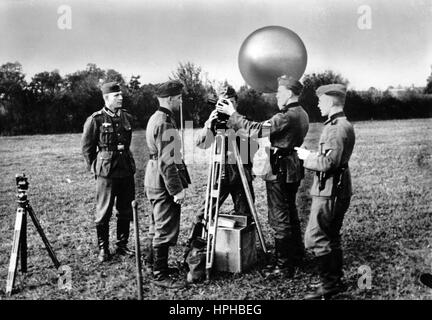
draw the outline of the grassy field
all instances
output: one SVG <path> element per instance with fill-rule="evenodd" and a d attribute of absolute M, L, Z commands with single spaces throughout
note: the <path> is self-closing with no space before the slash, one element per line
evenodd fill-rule
<path fill-rule="evenodd" d="M 350 289 L 346 293 L 339 295 L 338 299 L 431 299 L 432 291 L 419 284 L 418 275 L 422 272 L 432 272 L 432 123 L 431 119 L 417 120 L 360 122 L 354 123 L 357 139 L 350 165 L 352 172 L 354 195 L 343 225 L 343 245 L 345 249 L 345 277 Z M 18 274 L 12 299 L 136 299 L 134 259 L 117 257 L 107 264 L 99 265 L 96 258 L 96 238 L 93 220 L 95 185 L 92 175 L 86 172 L 80 149 L 80 134 L 63 134 L 7 137 L 0 137 L 0 299 L 5 299 L 5 287 L 16 211 L 15 194 L 15 173 L 25 172 L 30 178 L 29 199 L 61 263 L 71 268 L 72 290 L 59 289 L 58 276 L 40 239 L 29 219 L 29 270 L 26 275 Z M 209 284 L 197 284 L 180 291 L 162 290 L 150 284 L 148 275 L 144 274 L 144 294 L 147 299 L 300 299 L 318 278 L 314 270 L 314 260 L 308 255 L 307 265 L 291 280 L 262 278 L 259 272 L 261 265 L 244 274 L 217 274 Z M 184 243 L 193 214 L 199 209 L 205 192 L 207 169 L 205 153 L 196 153 L 190 158 L 190 142 L 186 147 L 193 186 L 187 191 L 188 202 L 182 209 L 181 232 L 178 246 L 174 248 L 170 263 L 174 263 L 174 256 L 181 258 Z M 137 164 L 136 180 L 142 243 L 145 243 L 149 206 L 143 194 L 144 167 L 148 158 L 144 131 L 134 132 L 133 149 Z M 268 246 L 273 247 L 272 232 L 268 225 L 264 182 L 257 178 L 254 182 L 257 209 Z M 311 202 L 308 192 L 312 176 L 308 172 L 300 190 L 297 201 L 304 231 Z M 368 266 L 372 272 L 371 289 L 359 289 L 358 284 L 360 266 Z M 315 149 L 322 125 L 312 124 L 305 143 L 309 149 Z M 115 218 L 111 222 L 111 242 L 115 235 Z M 230 211 L 230 201 L 222 211 Z"/>

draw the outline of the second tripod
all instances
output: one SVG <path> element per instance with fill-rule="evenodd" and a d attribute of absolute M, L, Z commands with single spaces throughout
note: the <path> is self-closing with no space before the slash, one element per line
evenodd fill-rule
<path fill-rule="evenodd" d="M 27 270 L 27 215 L 28 213 L 44 243 L 50 257 L 56 269 L 60 268 L 60 264 L 32 208 L 29 203 L 26 192 L 28 189 L 28 181 L 24 174 L 20 175 L 16 175 L 16 182 L 18 191 L 17 196 L 18 207 L 16 213 L 16 218 L 14 232 L 12 249 L 7 279 L 6 290 L 6 295 L 11 295 L 16 276 L 18 260 L 20 255 L 21 261 L 21 271 L 26 274 Z"/>

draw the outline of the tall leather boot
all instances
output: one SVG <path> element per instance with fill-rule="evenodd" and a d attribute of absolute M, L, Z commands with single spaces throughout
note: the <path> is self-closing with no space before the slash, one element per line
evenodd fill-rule
<path fill-rule="evenodd" d="M 153 284 L 164 288 L 171 289 L 179 289 L 185 287 L 185 284 L 176 281 L 171 278 L 169 274 L 168 261 L 168 255 L 169 247 L 166 245 L 162 245 L 153 248 L 154 255 L 153 274 Z"/>
<path fill-rule="evenodd" d="M 154 260 L 154 250 L 153 246 L 150 245 L 145 251 L 144 256 L 144 264 L 145 270 L 147 273 L 151 273 L 153 272 Z M 177 274 L 180 272 L 178 268 L 174 268 L 168 267 L 168 273 L 171 274 Z"/>
<path fill-rule="evenodd" d="M 109 244 L 109 226 L 108 224 L 104 224 L 102 225 L 98 225 L 96 226 L 98 245 L 99 248 L 98 261 L 102 263 L 110 259 Z"/>
<path fill-rule="evenodd" d="M 293 264 L 297 267 L 302 267 L 303 265 L 305 254 L 305 249 L 303 241 L 300 230 L 296 230 L 293 235 Z"/>
<path fill-rule="evenodd" d="M 267 267 L 264 271 L 265 276 L 279 276 L 279 275 L 291 278 L 294 276 L 294 268 L 292 254 L 293 256 L 293 249 L 288 238 L 279 239 L 275 238 L 275 258 L 273 266 Z"/>
<path fill-rule="evenodd" d="M 341 279 L 343 274 L 342 267 L 342 250 L 337 249 L 326 255 L 319 257 L 319 263 L 321 283 L 319 287 L 313 292 L 305 296 L 305 300 L 327 299 L 335 295 L 346 290 L 345 286 Z"/>
<path fill-rule="evenodd" d="M 127 247 L 130 231 L 130 221 L 128 220 L 118 219 L 117 222 L 117 241 L 116 245 L 117 245 L 116 253 L 122 255 L 127 255 L 132 256 L 136 253 L 135 252 Z"/>

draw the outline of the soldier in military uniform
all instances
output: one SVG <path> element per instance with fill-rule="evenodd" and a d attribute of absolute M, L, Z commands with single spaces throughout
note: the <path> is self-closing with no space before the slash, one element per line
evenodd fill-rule
<path fill-rule="evenodd" d="M 133 156 L 130 150 L 130 146 L 132 135 L 132 115 L 122 108 L 122 95 L 119 85 L 113 81 L 102 85 L 102 92 L 105 103 L 105 107 L 89 116 L 85 123 L 82 138 L 82 151 L 89 170 L 96 176 L 96 211 L 95 220 L 99 250 L 98 261 L 103 262 L 110 258 L 109 243 L 109 223 L 115 199 L 116 199 L 117 219 L 117 253 L 123 255 L 132 255 L 133 251 L 129 250 L 127 246 L 129 235 L 129 226 L 132 219 L 132 211 L 131 202 L 135 197 L 135 186 L 134 182 L 135 164 Z"/>
<path fill-rule="evenodd" d="M 319 141 L 320 152 L 312 152 L 301 148 L 297 150 L 299 157 L 304 160 L 304 167 L 315 172 L 313 183 L 311 190 L 312 202 L 309 220 L 305 234 L 305 242 L 306 248 L 312 250 L 314 255 L 318 257 L 321 282 L 321 286 L 314 292 L 304 298 L 309 299 L 326 298 L 345 290 L 344 285 L 341 280 L 343 275 L 342 266 L 342 255 L 340 231 L 345 213 L 349 206 L 352 192 L 350 172 L 348 167 L 348 163 L 352 153 L 355 141 L 353 126 L 348 122 L 343 111 L 346 93 L 346 86 L 339 84 L 332 84 L 319 87 L 316 92 L 319 99 L 319 107 L 323 116 L 329 116 Z"/>
<path fill-rule="evenodd" d="M 160 85 L 157 92 L 160 108 L 150 117 L 146 131 L 146 139 L 149 150 L 150 158 L 147 164 L 144 183 L 146 195 L 150 202 L 152 207 L 151 224 L 149 230 L 149 236 L 152 240 L 152 252 L 146 261 L 152 260 L 154 281 L 156 285 L 168 288 L 180 288 L 182 284 L 174 281 L 170 276 L 171 271 L 168 264 L 169 247 L 176 245 L 180 228 L 180 221 L 181 205 L 185 198 L 185 190 L 191 182 L 181 154 L 181 141 L 173 114 L 179 111 L 182 101 L 182 91 L 183 85 L 178 81 L 173 80 Z"/>
<path fill-rule="evenodd" d="M 274 231 L 275 251 L 275 259 L 268 265 L 264 271 L 266 275 L 283 275 L 290 277 L 294 275 L 294 265 L 299 265 L 304 255 L 304 250 L 296 204 L 296 195 L 300 182 L 304 176 L 303 166 L 294 149 L 302 144 L 309 127 L 309 119 L 307 114 L 298 102 L 299 95 L 303 87 L 301 83 L 291 77 L 283 76 L 278 79 L 278 87 L 277 98 L 280 111 L 267 121 L 261 122 L 254 122 L 237 113 L 231 105 L 225 105 L 218 107 L 218 111 L 230 115 L 229 122 L 234 130 L 243 130 L 247 135 L 260 137 L 269 136 L 271 144 L 270 157 L 272 172 L 265 176 L 269 211 L 269 223 Z"/>
<path fill-rule="evenodd" d="M 245 174 L 252 197 L 254 199 L 254 194 L 252 182 L 253 178 L 252 173 L 252 165 L 253 151 L 248 137 L 239 137 L 234 130 L 230 130 L 231 128 L 230 124 L 218 114 L 216 108 L 210 115 L 203 128 L 199 133 L 195 142 L 199 148 L 206 149 L 210 147 L 215 139 L 217 129 L 222 129 L 225 135 L 226 143 L 225 165 L 223 169 L 223 174 L 220 191 L 220 204 L 221 206 L 230 194 L 234 205 L 235 214 L 249 217 L 247 222 L 251 222 L 251 212 L 243 186 L 235 157 L 232 150 L 231 141 L 237 138 L 237 147 L 242 160 Z M 218 91 L 218 102 L 222 99 L 226 99 L 230 101 L 234 109 L 236 109 L 238 97 L 235 90 L 232 86 L 224 85 Z M 197 220 L 203 217 L 204 211 L 203 207 Z"/>

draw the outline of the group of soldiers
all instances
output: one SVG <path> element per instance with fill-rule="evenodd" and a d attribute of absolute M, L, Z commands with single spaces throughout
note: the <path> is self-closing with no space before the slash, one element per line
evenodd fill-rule
<path fill-rule="evenodd" d="M 340 84 L 332 84 L 319 87 L 316 91 L 322 116 L 328 117 L 319 141 L 319 152 L 313 152 L 301 147 L 309 128 L 309 117 L 298 101 L 304 85 L 291 77 L 283 76 L 278 79 L 277 99 L 279 110 L 271 119 L 261 122 L 252 121 L 237 111 L 237 94 L 231 86 L 225 86 L 218 92 L 219 100 L 199 134 L 195 145 L 201 148 L 209 148 L 216 133 L 215 125 L 222 114 L 226 115 L 226 127 L 247 142 L 254 137 L 269 137 L 271 145 L 269 155 L 271 170 L 265 175 L 267 195 L 269 224 L 274 232 L 274 255 L 263 271 L 264 275 L 290 278 L 294 276 L 296 269 L 302 267 L 306 248 L 317 257 L 321 284 L 315 291 L 307 295 L 305 299 L 316 299 L 327 298 L 346 289 L 342 279 L 342 254 L 340 229 L 351 199 L 351 179 L 348 163 L 353 150 L 355 139 L 354 131 L 343 112 L 347 87 Z M 179 271 L 168 266 L 169 247 L 176 245 L 180 228 L 181 205 L 185 198 L 185 190 L 191 182 L 181 151 L 181 140 L 174 117 L 181 107 L 183 86 L 179 81 L 171 80 L 157 87 L 159 107 L 149 120 L 146 131 L 146 141 L 150 152 L 145 174 L 145 193 L 152 207 L 149 235 L 152 242 L 151 248 L 145 258 L 146 263 L 152 270 L 154 284 L 166 288 L 179 288 L 184 285 L 172 275 Z M 99 250 L 98 258 L 101 263 L 110 259 L 108 226 L 115 199 L 117 212 L 117 254 L 130 256 L 134 252 L 127 248 L 130 222 L 132 218 L 131 202 L 135 196 L 134 180 L 135 164 L 130 150 L 132 116 L 122 106 L 122 93 L 117 83 L 111 82 L 103 85 L 102 90 L 105 106 L 86 120 L 82 140 L 82 150 L 87 163 L 96 180 L 96 227 Z M 231 159 L 232 155 L 228 151 L 220 194 L 221 204 L 231 193 L 235 213 L 251 217 L 251 213 L 236 163 Z M 308 223 L 303 240 L 296 203 L 296 195 L 304 175 L 304 168 L 314 172 L 314 178 L 310 193 L 312 201 Z M 252 162 L 253 155 L 249 154 L 243 165 L 249 188 L 254 198 L 252 182 L 253 177 Z M 196 216 L 197 221 L 203 220 L 203 209 Z"/>

